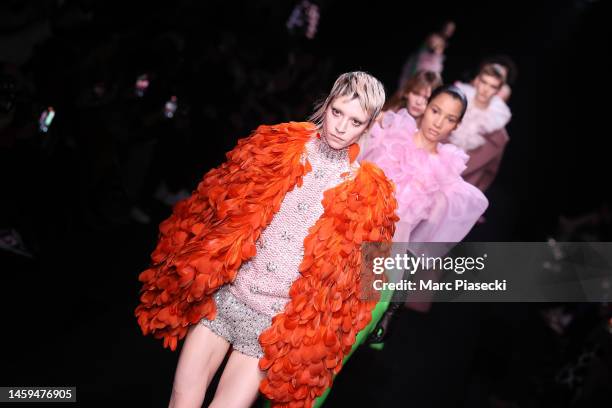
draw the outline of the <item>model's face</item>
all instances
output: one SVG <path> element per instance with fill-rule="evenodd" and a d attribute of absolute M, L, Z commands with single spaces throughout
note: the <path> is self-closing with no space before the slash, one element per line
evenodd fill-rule
<path fill-rule="evenodd" d="M 424 137 L 433 142 L 438 142 L 447 138 L 452 131 L 456 129 L 460 121 L 459 120 L 462 108 L 462 105 L 460 101 L 445 93 L 441 93 L 432 100 L 427 106 L 421 121 L 421 125 L 420 130 Z"/>
<path fill-rule="evenodd" d="M 405 96 L 407 103 L 406 107 L 409 113 L 412 117 L 416 119 L 421 117 L 424 113 L 427 105 L 427 102 L 432 92 L 431 87 L 424 87 L 423 89 L 408 92 Z"/>
<path fill-rule="evenodd" d="M 492 98 L 500 89 L 502 85 L 502 80 L 490 75 L 480 74 L 482 75 L 477 76 L 474 82 L 476 93 L 475 97 L 479 103 L 487 105 L 490 102 Z"/>
<path fill-rule="evenodd" d="M 342 96 L 334 99 L 327 108 L 323 125 L 323 135 L 331 147 L 335 149 L 343 149 L 358 141 L 361 136 L 366 132 L 370 116 L 362 109 L 358 99 L 346 96 Z"/>

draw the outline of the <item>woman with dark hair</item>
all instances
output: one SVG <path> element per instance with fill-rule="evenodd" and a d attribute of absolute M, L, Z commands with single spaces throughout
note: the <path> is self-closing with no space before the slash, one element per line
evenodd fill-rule
<path fill-rule="evenodd" d="M 378 165 L 395 184 L 399 219 L 393 239 L 395 243 L 459 242 L 464 238 L 488 206 L 488 201 L 481 191 L 462 179 L 461 174 L 466 167 L 468 156 L 463 150 L 454 145 L 441 143 L 460 123 L 467 109 L 467 99 L 460 89 L 451 84 L 437 88 L 431 95 L 419 127 L 405 109 L 396 113 L 388 112 L 383 119 L 383 124 L 376 123 L 371 130 L 369 146 L 362 156 L 361 161 L 371 161 Z M 416 302 L 412 308 L 423 310 L 429 308 L 429 302 Z M 419 253 L 423 252 L 420 245 Z"/>
<path fill-rule="evenodd" d="M 436 241 L 443 242 L 456 242 L 462 240 L 488 205 L 487 200 L 480 191 L 464 181 L 461 177 L 461 173 L 465 168 L 468 157 L 463 150 L 451 144 L 441 143 L 460 123 L 467 109 L 467 101 L 465 96 L 456 86 L 448 85 L 436 89 L 431 96 L 419 128 L 414 119 L 404 110 L 394 113 L 388 112 L 383 119 L 383 123 L 374 125 L 371 131 L 371 139 L 368 148 L 362 156 L 362 161 L 372 161 L 381 167 L 385 173 L 396 185 L 396 195 L 399 205 L 398 214 L 400 218 L 394 237 L 394 241 L 405 242 L 411 241 L 426 242 Z"/>

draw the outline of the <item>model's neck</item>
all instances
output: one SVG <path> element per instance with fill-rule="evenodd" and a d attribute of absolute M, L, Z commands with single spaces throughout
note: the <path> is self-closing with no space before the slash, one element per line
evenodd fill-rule
<path fill-rule="evenodd" d="M 434 142 L 428 139 L 423 135 L 420 129 L 413 135 L 413 140 L 416 146 L 425 150 L 431 154 L 437 154 L 437 142 Z"/>
<path fill-rule="evenodd" d="M 321 132 L 320 137 L 316 137 L 315 143 L 317 151 L 320 155 L 326 159 L 336 161 L 340 161 L 348 159 L 348 147 L 341 149 L 335 149 L 329 145 L 325 137 Z"/>
<path fill-rule="evenodd" d="M 482 110 L 486 110 L 488 108 L 490 104 L 490 100 L 486 102 L 482 102 L 480 101 L 475 97 L 472 101 L 475 107 Z"/>

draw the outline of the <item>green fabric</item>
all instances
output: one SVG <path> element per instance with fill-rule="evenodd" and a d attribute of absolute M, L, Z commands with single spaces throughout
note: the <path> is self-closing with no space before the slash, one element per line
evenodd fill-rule
<path fill-rule="evenodd" d="M 381 294 L 381 299 L 372 311 L 372 320 L 368 325 L 357 334 L 355 342 L 350 352 L 343 360 L 343 367 L 354 352 L 360 345 L 364 343 L 367 338 L 373 330 L 387 309 L 388 308 L 393 291 L 383 291 Z M 329 387 L 323 394 L 314 401 L 313 408 L 318 408 L 322 406 L 325 400 L 331 391 L 331 387 Z M 265 399 L 262 405 L 263 408 L 270 408 L 271 404 L 269 400 Z M 382 344 L 373 345 L 373 348 L 377 348 L 382 349 Z"/>

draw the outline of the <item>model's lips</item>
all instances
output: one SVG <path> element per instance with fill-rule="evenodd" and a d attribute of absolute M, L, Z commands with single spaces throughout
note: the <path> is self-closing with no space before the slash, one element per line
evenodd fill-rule
<path fill-rule="evenodd" d="M 428 129 L 428 133 L 433 136 L 436 137 L 440 136 L 439 135 L 439 132 L 433 129 Z"/>

